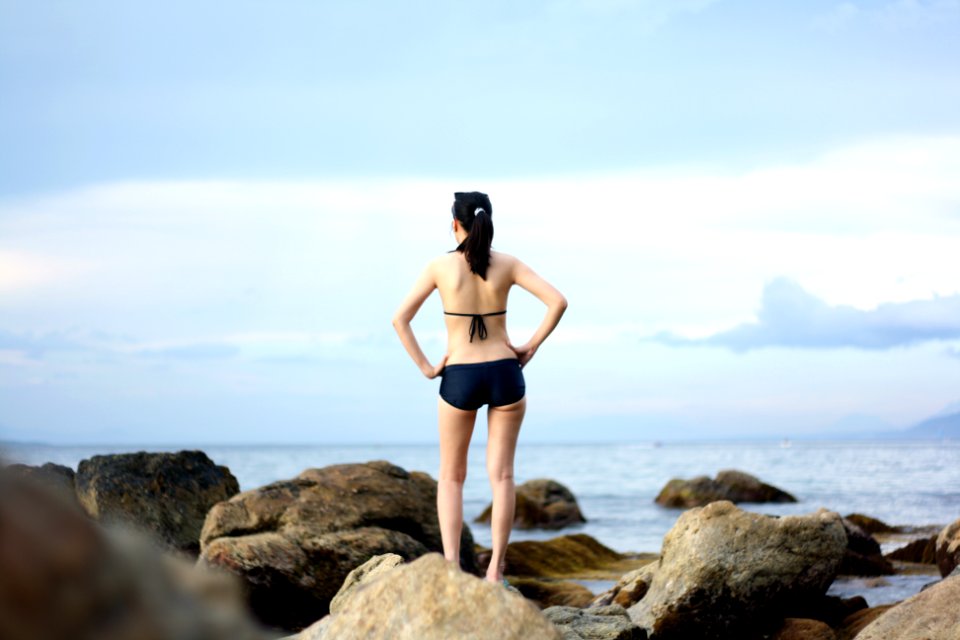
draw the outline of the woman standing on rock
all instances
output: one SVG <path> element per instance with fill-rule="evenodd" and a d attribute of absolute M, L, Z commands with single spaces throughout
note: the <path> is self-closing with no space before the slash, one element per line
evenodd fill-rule
<path fill-rule="evenodd" d="M 492 206 L 487 195 L 479 192 L 456 192 L 452 210 L 452 228 L 459 246 L 429 263 L 394 316 L 393 324 L 406 350 L 429 380 L 442 375 L 438 401 L 440 454 L 437 505 L 445 558 L 459 565 L 461 532 L 463 519 L 462 490 L 467 468 L 467 455 L 478 408 L 488 405 L 487 468 L 493 494 L 491 523 L 492 553 L 486 579 L 500 583 L 503 579 L 504 559 L 515 512 L 514 453 L 526 405 L 523 369 L 557 325 L 568 304 L 563 295 L 516 257 L 490 250 L 493 236 Z M 448 334 L 447 351 L 437 365 L 431 364 L 418 344 L 410 324 L 422 304 L 435 288 L 440 292 Z M 505 315 L 509 291 L 515 283 L 547 304 L 548 309 L 542 323 L 528 342 L 514 347 L 507 334 Z"/>

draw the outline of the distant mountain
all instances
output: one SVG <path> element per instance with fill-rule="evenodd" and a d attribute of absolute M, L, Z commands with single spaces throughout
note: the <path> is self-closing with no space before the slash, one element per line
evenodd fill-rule
<path fill-rule="evenodd" d="M 960 439 L 960 411 L 955 411 L 951 413 L 938 414 L 921 422 L 901 433 L 906 436 L 920 438 L 941 438 Z"/>

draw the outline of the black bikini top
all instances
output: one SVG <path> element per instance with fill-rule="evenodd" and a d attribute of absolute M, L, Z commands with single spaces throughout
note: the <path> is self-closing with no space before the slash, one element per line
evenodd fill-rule
<path fill-rule="evenodd" d="M 478 334 L 480 339 L 483 340 L 487 337 L 487 330 L 483 319 L 485 316 L 502 315 L 506 313 L 505 310 L 481 314 L 472 314 L 448 312 L 444 311 L 444 315 L 463 316 L 472 318 L 469 329 L 470 342 L 472 342 L 475 334 Z"/>

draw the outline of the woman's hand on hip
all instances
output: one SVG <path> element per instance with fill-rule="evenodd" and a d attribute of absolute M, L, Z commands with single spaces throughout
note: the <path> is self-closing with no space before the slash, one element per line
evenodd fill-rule
<path fill-rule="evenodd" d="M 449 353 L 445 354 L 437 365 L 423 370 L 424 375 L 429 379 L 433 379 L 440 375 L 446 365 L 447 359 L 448 361 Z"/>
<path fill-rule="evenodd" d="M 527 343 L 518 347 L 511 345 L 509 346 L 516 354 L 519 360 L 522 369 L 532 358 L 536 352 L 537 347 Z"/>

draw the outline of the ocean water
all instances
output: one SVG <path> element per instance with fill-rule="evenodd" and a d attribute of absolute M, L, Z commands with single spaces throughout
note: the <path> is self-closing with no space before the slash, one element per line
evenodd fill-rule
<path fill-rule="evenodd" d="M 944 525 L 960 517 L 960 442 L 790 442 L 719 443 L 527 444 L 520 439 L 515 462 L 516 483 L 545 476 L 561 482 L 573 491 L 588 522 L 560 531 L 514 531 L 510 540 L 545 539 L 564 533 L 585 532 L 618 552 L 659 552 L 663 536 L 675 522 L 681 511 L 658 507 L 653 499 L 668 479 L 715 473 L 723 469 L 740 469 L 793 494 L 800 501 L 794 504 L 740 505 L 747 510 L 779 515 L 810 513 L 823 506 L 845 515 L 857 511 L 896 525 Z M 435 444 L 425 445 L 349 445 L 201 446 L 179 447 L 6 445 L 0 453 L 8 460 L 30 464 L 54 462 L 76 468 L 79 461 L 94 454 L 202 448 L 216 463 L 228 466 L 244 490 L 292 477 L 309 467 L 384 459 L 409 470 L 422 470 L 436 478 L 440 455 Z M 490 491 L 485 469 L 485 449 L 479 444 L 470 448 L 464 494 L 464 515 L 478 544 L 490 545 L 490 527 L 470 522 L 489 503 Z M 859 590 L 850 584 L 837 586 L 844 594 L 863 592 L 871 605 L 904 597 L 919 590 L 925 578 L 895 576 L 890 589 L 870 595 L 871 586 Z"/>

